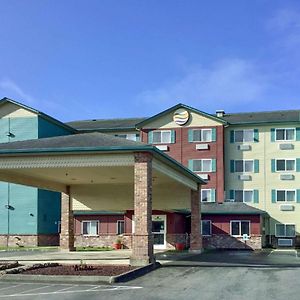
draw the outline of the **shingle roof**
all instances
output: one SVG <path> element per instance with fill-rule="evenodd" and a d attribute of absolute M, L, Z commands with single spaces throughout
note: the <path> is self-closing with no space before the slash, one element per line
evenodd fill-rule
<path fill-rule="evenodd" d="M 121 119 L 96 119 L 90 120 L 74 121 L 66 123 L 68 125 L 80 131 L 101 130 L 120 129 L 134 130 L 136 124 L 146 119 L 147 118 L 123 118 Z"/>
<path fill-rule="evenodd" d="M 230 124 L 237 125 L 237 124 L 241 124 L 266 123 L 270 123 L 293 122 L 300 122 L 300 110 L 282 110 L 280 111 L 276 111 L 256 112 L 234 113 L 226 113 L 222 118 Z"/>
<path fill-rule="evenodd" d="M 202 203 L 201 206 L 201 213 L 204 214 L 248 214 L 257 215 L 266 214 L 266 212 L 264 211 L 240 202 L 225 202 L 223 203 Z"/>

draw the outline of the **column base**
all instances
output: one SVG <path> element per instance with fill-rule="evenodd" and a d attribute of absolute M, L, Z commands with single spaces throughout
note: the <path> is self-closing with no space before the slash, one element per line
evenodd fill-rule
<path fill-rule="evenodd" d="M 203 251 L 203 249 L 189 249 L 188 252 L 194 254 L 201 254 Z"/>
<path fill-rule="evenodd" d="M 155 263 L 155 259 L 154 255 L 153 257 L 137 257 L 131 256 L 130 259 L 130 265 L 133 266 L 146 266 L 150 264 Z"/>

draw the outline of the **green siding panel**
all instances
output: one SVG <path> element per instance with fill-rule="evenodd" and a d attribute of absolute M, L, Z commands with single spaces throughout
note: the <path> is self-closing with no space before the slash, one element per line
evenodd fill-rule
<path fill-rule="evenodd" d="M 153 131 L 149 131 L 148 134 L 148 144 L 152 144 L 153 142 Z"/>
<path fill-rule="evenodd" d="M 276 169 L 276 160 L 275 159 L 271 159 L 271 172 L 273 172 L 274 173 Z"/>
<path fill-rule="evenodd" d="M 193 160 L 191 159 L 189 160 L 188 161 L 188 167 L 192 172 L 193 170 Z"/>
<path fill-rule="evenodd" d="M 211 189 L 211 201 L 214 202 L 215 202 L 216 198 L 216 190 L 215 189 Z"/>
<path fill-rule="evenodd" d="M 216 172 L 216 159 L 212 159 L 212 172 Z"/>
<path fill-rule="evenodd" d="M 255 159 L 254 162 L 254 173 L 259 173 L 259 160 Z"/>
<path fill-rule="evenodd" d="M 0 143 L 4 143 L 9 142 L 8 131 L 9 133 L 9 119 L 7 118 L 3 118 L 1 119 L 0 120 Z"/>
<path fill-rule="evenodd" d="M 275 128 L 271 128 L 271 142 L 275 142 Z"/>
<path fill-rule="evenodd" d="M 175 143 L 176 141 L 176 134 L 175 130 L 171 130 L 171 143 Z"/>
<path fill-rule="evenodd" d="M 229 199 L 235 199 L 235 191 L 234 190 L 230 190 L 229 195 Z"/>
<path fill-rule="evenodd" d="M 193 142 L 193 131 L 194 130 L 190 129 L 188 131 L 188 142 Z"/>
<path fill-rule="evenodd" d="M 231 130 L 230 133 L 230 143 L 234 143 L 234 130 Z"/>
<path fill-rule="evenodd" d="M 41 117 L 38 117 L 38 137 L 41 138 L 51 137 L 58 136 L 68 135 L 72 133 L 71 131 L 61 126 L 60 126 L 48 121 Z"/>
<path fill-rule="evenodd" d="M 300 189 L 297 189 L 296 194 L 297 192 L 296 197 L 297 204 L 298 203 L 300 203 Z"/>
<path fill-rule="evenodd" d="M 273 189 L 271 192 L 272 197 L 271 198 L 272 203 L 276 203 L 276 190 Z"/>
<path fill-rule="evenodd" d="M 296 171 L 299 172 L 300 172 L 300 158 L 297 158 L 296 161 Z"/>
<path fill-rule="evenodd" d="M 58 222 L 60 221 L 61 209 L 61 194 L 56 192 L 48 191 L 39 189 L 38 192 L 38 234 L 51 234 L 58 233 Z"/>
<path fill-rule="evenodd" d="M 215 142 L 216 140 L 216 128 L 212 128 L 212 142 Z"/>
<path fill-rule="evenodd" d="M 8 138 L 10 142 L 28 140 L 33 139 L 37 139 L 38 137 L 38 118 L 36 117 L 27 117 L 29 118 L 23 117 L 14 118 L 10 118 L 10 126 L 9 131 L 12 135 Z"/>
<path fill-rule="evenodd" d="M 254 129 L 254 142 L 259 142 L 259 133 L 258 129 Z"/>
<path fill-rule="evenodd" d="M 255 203 L 259 203 L 259 190 L 254 190 L 253 193 L 253 202 Z"/>
<path fill-rule="evenodd" d="M 296 128 L 296 141 L 300 141 L 300 128 Z"/>
<path fill-rule="evenodd" d="M 230 172 L 233 173 L 234 173 L 235 169 L 235 164 L 234 160 L 230 160 Z"/>

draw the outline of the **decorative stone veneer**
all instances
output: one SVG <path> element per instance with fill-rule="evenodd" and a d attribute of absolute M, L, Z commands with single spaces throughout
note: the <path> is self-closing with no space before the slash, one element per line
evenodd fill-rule
<path fill-rule="evenodd" d="M 176 242 L 177 243 L 183 243 L 187 249 L 188 247 L 189 249 L 190 241 L 190 235 L 188 234 L 168 234 L 166 235 L 167 245 L 167 249 L 175 249 Z"/>
<path fill-rule="evenodd" d="M 9 247 L 24 246 L 59 246 L 59 235 L 57 234 L 50 234 L 48 235 L 10 235 L 9 238 L 8 245 Z M 6 246 L 7 244 L 7 236 L 5 235 L 0 235 L 0 246 Z"/>
<path fill-rule="evenodd" d="M 191 190 L 191 224 L 190 245 L 190 250 L 193 251 L 200 251 L 202 248 L 202 240 L 200 230 L 201 218 L 200 203 L 199 198 L 200 200 L 200 188 L 198 187 L 197 191 Z"/>
<path fill-rule="evenodd" d="M 217 235 L 207 236 L 203 236 L 203 244 L 204 248 L 215 249 L 253 249 L 253 250 L 262 248 L 262 236 L 260 235 L 252 235 L 248 241 L 243 241 L 241 237 L 234 237 L 229 235 L 223 234 L 219 234 Z"/>
<path fill-rule="evenodd" d="M 90 236 L 76 235 L 75 237 L 75 241 L 74 243 L 75 247 L 86 247 L 90 246 L 105 247 L 112 247 L 114 243 L 115 243 L 118 237 L 118 235 L 109 235 L 111 234 L 104 235 L 102 234 L 98 236 Z M 122 235 L 122 244 L 124 248 L 132 248 L 132 235 Z"/>

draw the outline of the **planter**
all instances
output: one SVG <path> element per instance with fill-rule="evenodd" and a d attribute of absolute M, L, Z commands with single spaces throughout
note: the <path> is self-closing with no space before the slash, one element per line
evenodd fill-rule
<path fill-rule="evenodd" d="M 183 243 L 175 243 L 175 246 L 176 250 L 181 251 L 183 251 L 185 248 L 185 244 Z"/>
<path fill-rule="evenodd" d="M 122 244 L 120 243 L 115 243 L 114 245 L 113 243 L 113 248 L 117 250 L 120 249 L 122 249 Z"/>

